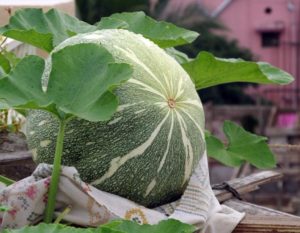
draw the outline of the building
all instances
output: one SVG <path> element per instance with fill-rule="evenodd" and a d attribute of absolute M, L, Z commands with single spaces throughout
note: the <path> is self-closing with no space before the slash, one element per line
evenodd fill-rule
<path fill-rule="evenodd" d="M 166 10 L 166 14 L 170 11 L 180 12 L 181 9 L 192 3 L 205 8 L 211 16 L 216 18 L 228 28 L 224 33 L 226 37 L 239 40 L 239 45 L 250 49 L 255 56 L 256 60 L 265 61 L 290 73 L 295 77 L 295 83 L 283 87 L 273 86 L 261 86 L 259 90 L 249 89 L 249 93 L 257 96 L 258 92 L 266 98 L 272 101 L 282 108 L 290 108 L 294 110 L 300 109 L 300 15 L 300 0 L 171 0 L 171 4 Z"/>
<path fill-rule="evenodd" d="M 268 62 L 292 74 L 295 78 L 295 82 L 287 86 L 282 87 L 274 86 L 261 86 L 259 91 L 266 99 L 267 97 L 282 108 L 288 108 L 298 110 L 300 109 L 300 0 L 201 0 L 202 4 L 207 8 L 213 17 L 216 17 L 230 29 L 225 34 L 230 38 L 236 38 L 242 47 L 249 48 L 255 55 L 257 60 Z"/>

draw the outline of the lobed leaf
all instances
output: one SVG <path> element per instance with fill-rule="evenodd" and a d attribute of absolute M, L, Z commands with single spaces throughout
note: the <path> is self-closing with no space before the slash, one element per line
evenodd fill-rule
<path fill-rule="evenodd" d="M 41 77 L 44 70 L 44 60 L 36 56 L 29 56 L 21 60 L 13 70 L 6 76 L 0 79 L 0 97 L 1 107 L 5 107 L 24 108 L 36 108 L 45 109 L 50 103 L 45 94 L 42 90 L 41 83 Z"/>
<path fill-rule="evenodd" d="M 127 64 L 115 63 L 111 54 L 104 48 L 95 44 L 79 44 L 77 45 L 69 46 L 52 54 L 52 69 L 50 74 L 47 92 L 51 100 L 57 105 L 59 109 L 66 113 L 72 114 L 90 121 L 108 120 L 115 111 L 118 105 L 118 100 L 116 95 L 114 95 L 110 89 L 113 86 L 118 85 L 130 78 L 132 73 L 132 68 Z"/>
<path fill-rule="evenodd" d="M 132 12 L 130 13 L 117 13 L 112 15 L 108 17 L 103 17 L 97 25 L 99 29 L 106 28 L 116 27 L 117 28 L 121 27 L 130 31 L 140 34 L 149 39 L 161 47 L 166 48 L 190 43 L 196 39 L 199 34 L 193 31 L 178 27 L 173 24 L 161 21 L 157 21 L 148 16 L 146 16 L 144 12 Z"/>
<path fill-rule="evenodd" d="M 225 146 L 219 139 L 208 133 L 206 134 L 207 150 L 208 155 L 225 164 L 229 166 L 238 166 L 246 161 L 259 168 L 271 168 L 275 167 L 276 163 L 274 156 L 267 144 L 267 138 L 250 133 L 245 130 L 241 127 L 234 123 L 229 121 L 225 121 L 223 126 L 223 130 L 228 140 L 228 146 Z"/>
<path fill-rule="evenodd" d="M 6 206 L 2 205 L 0 205 L 0 212 L 5 212 L 10 210 L 10 208 Z"/>
<path fill-rule="evenodd" d="M 291 83 L 294 79 L 290 74 L 271 65 L 267 63 L 259 62 L 253 62 L 245 61 L 241 59 L 223 59 L 214 57 L 213 55 L 207 52 L 200 52 L 197 57 L 193 60 L 189 62 L 182 64 L 183 68 L 188 72 L 196 87 L 196 89 L 201 89 L 221 84 L 233 82 L 249 82 L 263 84 L 287 84 Z"/>
<path fill-rule="evenodd" d="M 114 222 L 107 224 L 108 226 L 112 226 L 114 230 L 115 229 L 125 233 L 178 233 L 192 233 L 195 231 L 195 227 L 191 225 L 187 224 L 185 224 L 177 220 L 173 219 L 167 219 L 169 220 L 164 220 L 155 225 L 151 225 L 147 224 L 140 225 L 134 222 L 130 221 L 123 220 L 118 223 Z"/>
<path fill-rule="evenodd" d="M 0 34 L 32 45 L 47 51 L 52 51 L 55 46 L 66 39 L 77 34 L 95 31 L 101 29 L 123 28 L 133 32 L 138 33 L 151 40 L 162 47 L 171 47 L 191 43 L 198 35 L 198 33 L 178 27 L 170 23 L 164 22 L 159 22 L 147 16 L 143 12 L 123 13 L 114 14 L 109 17 L 103 17 L 99 23 L 94 26 L 81 21 L 74 17 L 68 15 L 57 10 L 52 9 L 45 13 L 40 9 L 34 9 L 28 8 L 19 10 L 11 17 L 8 25 L 0 28 Z"/>
<path fill-rule="evenodd" d="M 5 57 L 3 53 L 0 53 L 0 78 L 4 76 L 8 73 L 9 73 L 11 68 L 9 60 Z"/>
<path fill-rule="evenodd" d="M 11 185 L 11 184 L 15 183 L 15 181 L 7 177 L 0 175 L 0 182 L 7 186 Z"/>
<path fill-rule="evenodd" d="M 44 69 L 44 60 L 36 56 L 29 56 L 20 61 L 10 74 L 0 80 L 0 107 L 5 108 L 9 107 L 23 109 L 42 109 L 53 113 L 61 118 L 69 117 L 73 115 L 91 121 L 95 121 L 108 120 L 116 110 L 118 103 L 118 98 L 112 93 L 112 88 L 119 85 L 130 78 L 132 73 L 132 69 L 128 64 L 114 63 L 113 57 L 106 49 L 99 45 L 93 44 L 80 44 L 66 47 L 52 54 L 52 68 L 49 79 L 48 88 L 46 92 L 42 91 L 41 79 Z"/>
<path fill-rule="evenodd" d="M 125 29 L 129 27 L 128 23 L 122 20 L 116 19 L 109 17 L 103 17 L 100 22 L 96 23 L 95 25 L 99 30 L 106 29 Z"/>
<path fill-rule="evenodd" d="M 163 221 L 156 225 L 149 225 L 147 224 L 141 225 L 137 223 L 125 220 L 113 221 L 107 224 L 103 225 L 98 228 L 77 228 L 64 225 L 60 224 L 48 224 L 42 223 L 38 225 L 34 226 L 29 226 L 19 229 L 5 229 L 2 233 L 41 233 L 39 232 L 48 233 L 190 233 L 194 232 L 195 228 L 190 225 L 182 223 L 176 220 L 171 219 Z"/>
<path fill-rule="evenodd" d="M 7 72 L 8 74 L 10 70 L 14 68 L 21 59 L 22 58 L 17 57 L 16 54 L 15 55 L 12 51 L 8 51 L 4 48 L 5 49 L 1 51 L 1 53 L 9 63 L 10 68 L 8 72 Z"/>
<path fill-rule="evenodd" d="M 2 232 L 5 233 L 72 233 L 92 233 L 97 232 L 93 230 L 95 229 L 89 228 L 85 228 L 87 229 L 81 228 L 69 227 L 69 226 L 58 224 L 48 224 L 42 223 L 35 226 L 29 226 L 19 229 L 6 229 Z M 116 233 L 112 231 L 111 233 Z M 98 232 L 101 233 L 101 232 L 102 231 Z"/>
<path fill-rule="evenodd" d="M 61 42 L 70 37 L 76 34 L 81 33 L 90 32 L 98 29 L 94 26 L 93 26 L 81 21 L 74 17 L 70 16 L 55 9 L 50 9 L 47 13 L 43 13 L 42 9 L 34 9 L 28 8 L 19 10 L 10 18 L 9 24 L 5 26 L 0 28 L 0 34 L 32 45 L 47 51 L 50 52 L 57 45 Z"/>
<path fill-rule="evenodd" d="M 228 166 L 236 167 L 241 165 L 244 161 L 240 158 L 236 156 L 231 154 L 227 149 L 225 145 L 223 144 L 221 140 L 214 136 L 206 132 L 205 137 L 207 148 L 207 152 L 208 156 L 213 158 Z"/>
<path fill-rule="evenodd" d="M 184 53 L 172 47 L 171 48 L 167 48 L 165 49 L 166 53 L 172 57 L 180 64 L 186 63 L 192 60 Z"/>

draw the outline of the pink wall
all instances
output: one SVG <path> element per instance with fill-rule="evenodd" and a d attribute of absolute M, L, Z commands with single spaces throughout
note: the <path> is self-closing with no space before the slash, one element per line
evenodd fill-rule
<path fill-rule="evenodd" d="M 227 37 L 238 39 L 241 46 L 248 48 L 256 55 L 257 60 L 266 61 L 287 71 L 295 76 L 296 82 L 286 87 L 280 88 L 280 90 L 289 89 L 300 89 L 300 51 L 299 47 L 300 41 L 300 0 L 234 0 L 230 1 L 218 0 L 201 0 L 200 2 L 206 6 L 212 13 L 216 11 L 221 4 L 225 2 L 229 3 L 217 17 L 229 28 L 229 32 L 225 33 Z M 279 46 L 275 47 L 264 47 L 261 43 L 262 32 L 280 32 L 279 41 Z M 290 107 L 295 107 L 296 103 L 296 94 L 292 94 L 288 91 L 284 94 L 276 94 L 272 98 L 276 103 L 278 97 L 281 104 L 294 105 Z M 269 14 L 265 12 L 268 7 L 272 10 Z M 270 89 L 271 87 L 265 87 L 261 89 Z"/>
<path fill-rule="evenodd" d="M 300 0 L 293 1 L 295 6 L 294 12 L 289 11 L 287 6 L 289 1 L 285 0 L 235 0 L 220 14 L 219 19 L 231 30 L 227 35 L 238 39 L 240 44 L 245 47 L 249 48 L 257 55 L 259 60 L 267 61 L 282 68 L 287 70 L 296 75 L 295 67 L 292 67 L 292 61 L 291 61 L 293 50 L 297 46 L 290 44 L 299 41 L 299 36 L 295 34 L 299 33 L 300 23 L 299 12 Z M 280 37 L 280 47 L 261 47 L 261 31 L 274 30 L 278 30 L 282 29 Z M 268 7 L 273 10 L 270 14 L 266 14 L 265 11 Z M 212 2 L 218 0 L 208 0 Z M 294 31 L 298 28 L 298 33 Z M 296 24 L 296 27 L 291 25 Z"/>
<path fill-rule="evenodd" d="M 288 90 L 300 88 L 300 64 L 299 45 L 300 41 L 299 37 L 300 19 L 300 0 L 234 0 L 230 1 L 210 0 L 202 0 L 201 2 L 213 13 L 223 2 L 227 2 L 228 4 L 221 13 L 217 16 L 230 30 L 224 34 L 228 37 L 238 39 L 241 46 L 248 48 L 256 55 L 256 59 L 268 62 L 292 74 L 297 79 L 294 83 L 281 88 L 270 86 L 265 86 L 260 88 L 261 92 L 266 93 L 266 90 L 275 89 L 276 91 L 272 94 L 268 93 L 268 97 L 282 106 L 295 108 L 300 106 L 296 99 L 296 94 Z M 262 46 L 262 32 L 276 32 L 280 32 L 278 47 L 266 47 Z M 270 14 L 266 13 L 267 8 L 271 9 Z M 300 98 L 299 92 L 297 97 Z"/>

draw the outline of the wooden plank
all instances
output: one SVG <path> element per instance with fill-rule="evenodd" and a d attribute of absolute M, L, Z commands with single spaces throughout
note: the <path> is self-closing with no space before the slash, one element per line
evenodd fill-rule
<path fill-rule="evenodd" d="M 273 182 L 281 179 L 283 175 L 279 173 L 274 171 L 261 171 L 263 172 L 256 173 L 243 178 L 239 178 L 228 181 L 227 183 L 233 188 L 241 195 L 258 189 L 258 186 L 264 184 Z M 233 197 L 232 193 L 231 193 L 226 190 L 214 190 L 214 192 L 219 202 L 223 202 Z"/>
<path fill-rule="evenodd" d="M 297 219 L 288 217 L 282 217 L 276 216 L 278 217 L 270 216 L 265 216 L 261 215 L 263 216 L 246 216 L 244 220 L 237 226 L 233 232 L 236 233 L 246 233 L 244 232 L 251 233 L 300 233 L 300 218 Z"/>
<path fill-rule="evenodd" d="M 19 151 L 19 152 L 1 153 L 0 154 L 0 165 L 7 165 L 18 162 L 31 162 L 32 160 L 32 154 L 30 152 L 26 151 Z"/>
<path fill-rule="evenodd" d="M 234 233 L 285 233 L 300 233 L 300 217 L 288 214 L 283 212 L 242 201 L 234 199 L 230 199 L 233 195 L 227 191 L 223 190 L 214 190 L 214 192 L 219 201 L 225 201 L 224 204 L 238 211 L 247 213 L 246 214 L 245 218 L 241 221 L 233 232 Z M 238 179 L 234 179 L 228 182 L 228 184 L 237 190 L 240 194 L 244 194 L 257 189 L 259 185 L 275 181 L 282 178 L 282 175 L 280 173 L 272 171 L 264 171 L 251 175 L 247 177 Z"/>
<path fill-rule="evenodd" d="M 242 201 L 232 199 L 224 202 L 224 204 L 238 211 L 246 213 L 245 218 L 239 224 L 234 231 L 234 233 L 250 232 L 255 233 L 263 232 L 266 233 L 284 232 L 289 233 L 295 233 L 300 232 L 300 217 L 299 217 L 279 211 L 265 207 Z"/>
<path fill-rule="evenodd" d="M 240 212 L 243 212 L 247 214 L 247 216 L 258 216 L 281 217 L 294 218 L 300 222 L 300 217 L 276 210 L 269 208 L 257 205 L 247 202 L 234 199 L 232 199 L 225 201 L 223 204 L 232 208 Z"/>
<path fill-rule="evenodd" d="M 278 136 L 300 136 L 300 129 L 296 128 L 282 128 L 272 127 L 268 127 L 265 132 L 267 137 Z"/>

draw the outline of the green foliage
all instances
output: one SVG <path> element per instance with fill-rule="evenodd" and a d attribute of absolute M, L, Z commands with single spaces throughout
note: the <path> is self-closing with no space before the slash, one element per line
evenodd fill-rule
<path fill-rule="evenodd" d="M 0 54 L 0 78 L 6 75 L 6 74 L 10 72 L 10 63 L 8 59 L 1 53 Z"/>
<path fill-rule="evenodd" d="M 105 225 L 108 227 L 113 225 L 113 229 L 118 230 L 121 232 L 127 233 L 162 233 L 160 232 L 167 233 L 190 233 L 194 232 L 195 228 L 193 226 L 186 224 L 180 222 L 180 221 L 172 219 L 168 219 L 170 220 L 165 220 L 160 222 L 156 225 L 150 225 L 146 224 L 140 225 L 134 222 L 130 221 L 118 221 Z"/>
<path fill-rule="evenodd" d="M 0 99 L 4 100 L 7 105 L 11 107 L 25 109 L 39 109 L 51 112 L 60 118 L 63 117 L 61 113 L 75 115 L 90 121 L 106 120 L 110 118 L 116 109 L 118 104 L 117 97 L 111 92 L 110 88 L 127 80 L 131 74 L 131 68 L 126 64 L 116 64 L 108 51 L 102 47 L 94 44 L 82 44 L 62 49 L 58 52 L 53 54 L 53 69 L 50 75 L 47 93 L 42 91 L 41 79 L 44 69 L 44 63 L 43 59 L 36 56 L 29 56 L 20 61 L 13 71 L 7 76 L 0 80 Z M 85 57 L 85 59 L 80 58 Z"/>
<path fill-rule="evenodd" d="M 190 233 L 194 232 L 195 228 L 190 225 L 182 223 L 176 220 L 171 219 L 169 220 L 165 220 L 160 222 L 156 225 L 150 225 L 146 224 L 142 225 L 134 222 L 123 220 L 114 221 L 104 225 L 98 228 L 77 228 L 69 226 L 58 224 L 45 224 L 43 223 L 36 226 L 29 226 L 19 229 L 11 230 L 13 229 L 7 229 L 2 232 L 5 233 L 41 233 L 39 232 L 48 233 L 70 233 L 68 232 L 77 233 Z"/>
<path fill-rule="evenodd" d="M 9 24 L 5 26 L 0 28 L 0 34 L 23 42 L 28 43 L 40 48 L 49 52 L 57 45 L 69 37 L 79 33 L 82 33 L 96 30 L 96 27 L 83 22 L 75 18 L 54 9 L 49 10 L 47 13 L 43 13 L 41 9 L 21 9 L 16 12 L 10 19 Z"/>
<path fill-rule="evenodd" d="M 230 121 L 225 121 L 223 126 L 223 130 L 228 140 L 228 145 L 224 145 L 221 140 L 212 135 L 208 132 L 206 132 L 207 153 L 211 157 L 229 166 L 238 166 L 246 161 L 250 163 L 258 168 L 271 168 L 275 167 L 276 163 L 275 159 L 267 144 L 267 138 L 250 133 L 246 131 L 241 127 Z"/>
<path fill-rule="evenodd" d="M 9 118 L 9 111 L 13 111 L 12 110 L 4 109 L 6 105 L 0 101 L 0 132 L 8 133 L 11 132 L 19 132 L 22 126 L 23 122 L 21 118 L 17 116 L 10 116 Z M 1 144 L 1 140 L 0 142 Z"/>
<path fill-rule="evenodd" d="M 128 23 L 122 20 L 117 19 L 109 17 L 103 17 L 100 22 L 99 21 L 96 25 L 99 30 L 104 29 L 113 29 L 111 28 L 120 29 L 125 29 L 129 27 Z"/>
<path fill-rule="evenodd" d="M 0 176 L 0 182 L 6 185 L 7 186 L 12 184 L 16 181 L 14 181 L 8 178 L 1 175 Z"/>
<path fill-rule="evenodd" d="M 22 126 L 23 120 L 19 117 L 14 115 L 14 116 L 9 117 L 9 111 L 11 110 L 6 109 L 4 109 L 8 107 L 4 100 L 0 98 L 0 132 L 19 132 Z M 6 50 L 3 45 L 6 40 L 5 38 L 1 43 L 0 48 L 1 51 L 0 56 L 0 79 L 4 78 L 15 67 L 20 60 L 20 58 L 17 58 L 15 54 Z M 2 37 L 1 35 L 0 38 Z"/>
<path fill-rule="evenodd" d="M 144 12 L 136 12 L 132 13 L 118 13 L 114 14 L 107 18 L 102 18 L 98 25 L 104 24 L 107 25 L 107 20 L 118 20 L 127 24 L 126 29 L 135 33 L 138 33 L 151 40 L 162 48 L 178 46 L 179 45 L 191 43 L 193 41 L 198 37 L 198 33 L 192 31 L 177 27 L 173 24 L 161 21 L 159 22 L 147 16 L 146 16 Z"/>
<path fill-rule="evenodd" d="M 18 63 L 16 67 L 6 76 L 0 79 L 0 98 L 2 102 L 6 104 L 7 108 L 11 107 L 18 108 L 36 108 L 39 106 L 43 106 L 47 104 L 47 101 L 41 87 L 41 78 L 44 68 L 44 62 L 41 58 L 34 56 L 28 56 Z"/>
<path fill-rule="evenodd" d="M 178 63 L 182 65 L 182 64 L 190 62 L 193 59 L 191 59 L 184 53 L 176 49 L 171 47 L 172 48 L 166 48 L 165 51 L 166 52 L 175 59 Z"/>
<path fill-rule="evenodd" d="M 194 82 L 197 89 L 201 89 L 225 83 L 236 82 L 249 82 L 265 84 L 289 84 L 294 80 L 292 76 L 286 72 L 279 69 L 267 63 L 259 62 L 248 62 L 241 59 L 223 59 L 214 57 L 213 55 L 207 52 L 200 52 L 196 59 L 189 62 L 181 64 L 188 73 Z"/>
<path fill-rule="evenodd" d="M 13 52 L 7 51 L 7 50 L 2 48 L 1 55 L 5 57 L 5 59 L 9 62 L 10 68 L 7 67 L 7 73 L 13 68 L 17 65 L 16 64 L 20 61 L 20 57 L 19 59 Z M 0 64 L 1 67 L 3 64 L 1 59 Z"/>
<path fill-rule="evenodd" d="M 110 119 L 117 108 L 118 100 L 115 94 L 110 89 L 131 78 L 132 70 L 128 64 L 114 63 L 114 60 L 109 52 L 101 46 L 93 44 L 80 44 L 67 47 L 53 54 L 52 55 L 52 71 L 50 74 L 47 92 L 53 103 L 59 105 L 59 110 L 69 114 L 75 115 L 90 121 L 102 121 Z"/>
<path fill-rule="evenodd" d="M 149 15 L 149 9 L 150 7 L 149 0 L 132 0 L 128 1 L 118 0 L 76 0 L 77 10 L 77 14 L 81 20 L 93 24 L 99 21 L 103 17 L 109 16 L 115 13 L 128 12 L 139 11 L 143 11 Z"/>
<path fill-rule="evenodd" d="M 45 13 L 43 13 L 41 9 L 23 9 L 18 11 L 11 18 L 9 24 L 0 28 L 0 34 L 32 45 L 50 52 L 52 51 L 54 47 L 66 39 L 79 33 L 92 32 L 104 28 L 124 28 L 130 31 L 141 34 L 159 45 L 163 47 L 170 47 L 190 43 L 198 36 L 198 33 L 181 28 L 166 22 L 158 22 L 147 16 L 143 12 L 125 13 L 115 14 L 108 18 L 103 18 L 96 26 L 90 25 L 57 10 L 52 9 Z M 4 67 L 5 63 L 0 60 L 1 63 Z"/>
<path fill-rule="evenodd" d="M 16 57 L 17 56 L 13 53 L 6 50 L 3 46 L 4 42 L 5 44 L 6 39 L 4 39 L 0 45 L 0 78 L 4 77 L 5 75 L 9 73 L 12 68 L 14 68 L 19 61 L 20 59 Z M 0 36 L 0 40 L 2 37 L 3 36 Z"/>
<path fill-rule="evenodd" d="M 11 209 L 6 206 L 0 205 L 0 212 L 5 212 L 9 210 Z"/>

